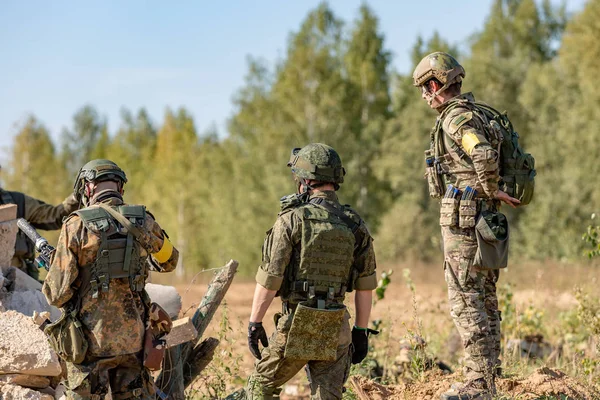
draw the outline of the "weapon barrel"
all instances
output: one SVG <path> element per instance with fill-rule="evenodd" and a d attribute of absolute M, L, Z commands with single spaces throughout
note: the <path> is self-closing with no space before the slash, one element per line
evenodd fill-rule
<path fill-rule="evenodd" d="M 17 221 L 17 225 L 22 232 L 33 242 L 38 250 L 39 251 L 41 243 L 42 245 L 48 242 L 41 236 L 38 233 L 25 219 L 19 218 Z"/>

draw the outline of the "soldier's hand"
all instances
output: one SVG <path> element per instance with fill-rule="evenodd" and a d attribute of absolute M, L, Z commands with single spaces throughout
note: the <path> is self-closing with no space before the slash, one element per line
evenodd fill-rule
<path fill-rule="evenodd" d="M 367 355 L 369 346 L 368 345 L 368 337 L 370 333 L 376 335 L 380 332 L 375 330 L 370 329 L 358 328 L 355 326 L 352 331 L 352 342 L 354 349 L 352 357 L 352 363 L 357 364 L 361 362 Z"/>
<path fill-rule="evenodd" d="M 250 350 L 254 357 L 259 360 L 262 358 L 260 352 L 258 344 L 259 339 L 263 346 L 264 347 L 268 347 L 268 340 L 266 332 L 263 327 L 262 322 L 249 322 L 248 331 L 248 345 Z"/>
<path fill-rule="evenodd" d="M 496 198 L 497 199 L 509 205 L 514 208 L 515 208 L 520 204 L 520 200 L 517 199 L 510 196 L 506 193 L 502 191 L 499 190 L 497 193 Z"/>

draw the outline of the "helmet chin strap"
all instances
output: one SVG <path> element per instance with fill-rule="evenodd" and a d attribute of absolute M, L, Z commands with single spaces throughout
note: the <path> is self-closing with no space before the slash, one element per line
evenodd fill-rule
<path fill-rule="evenodd" d="M 310 195 L 310 191 L 324 185 L 324 183 L 310 184 L 308 182 L 305 178 L 300 178 L 296 176 L 295 179 L 297 186 L 297 190 L 299 195 L 302 199 L 304 201 L 308 201 Z"/>

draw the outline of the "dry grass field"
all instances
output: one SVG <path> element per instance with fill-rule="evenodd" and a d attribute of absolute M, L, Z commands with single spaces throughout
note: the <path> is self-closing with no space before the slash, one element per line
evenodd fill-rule
<path fill-rule="evenodd" d="M 503 351 L 504 380 L 498 385 L 503 398 L 534 399 L 600 398 L 600 358 L 597 335 L 592 335 L 593 323 L 597 322 L 600 270 L 598 266 L 551 263 L 531 263 L 517 265 L 513 262 L 508 270 L 503 271 L 498 285 L 503 316 L 503 346 L 510 340 L 531 337 L 546 350 L 539 358 L 532 360 L 518 352 Z M 373 348 L 369 356 L 372 360 L 360 367 L 353 367 L 352 374 L 374 378 L 374 382 L 358 376 L 355 381 L 369 390 L 363 391 L 371 398 L 430 399 L 461 375 L 444 375 L 439 371 L 425 371 L 423 359 L 434 358 L 443 361 L 456 371 L 460 370 L 461 345 L 449 315 L 442 266 L 406 263 L 380 266 L 379 273 L 385 270 L 394 271 L 384 299 L 375 303 L 371 320 L 380 322 L 381 334 L 371 341 Z M 254 287 L 253 280 L 235 279 L 206 335 L 219 338 L 221 342 L 214 359 L 203 378 L 198 381 L 189 398 L 219 398 L 241 387 L 252 369 L 253 359 L 246 345 L 246 330 Z M 202 274 L 194 283 L 177 285 L 184 302 L 183 310 L 190 312 L 206 290 L 206 284 L 197 280 L 208 281 L 210 274 Z M 398 370 L 401 341 L 412 343 L 417 335 L 425 339 L 427 347 L 410 352 L 411 362 L 408 373 L 398 377 Z M 287 399 L 308 398 L 307 381 L 302 371 L 284 390 Z M 264 321 L 267 334 L 273 331 L 272 315 L 281 307 L 277 298 Z M 346 398 L 358 398 L 352 385 L 348 384 Z M 368 370 L 373 364 L 379 366 L 379 374 Z M 346 304 L 352 309 L 353 300 L 350 294 Z M 544 371 L 555 378 L 545 378 Z M 560 389 L 561 384 L 573 390 Z M 528 376 L 531 382 L 520 381 Z M 546 368 L 539 377 L 541 366 Z M 382 383 L 396 386 L 377 386 Z"/>

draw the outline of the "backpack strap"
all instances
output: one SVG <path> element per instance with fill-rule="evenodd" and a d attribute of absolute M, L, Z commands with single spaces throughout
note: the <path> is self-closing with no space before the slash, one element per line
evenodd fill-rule
<path fill-rule="evenodd" d="M 324 208 L 329 212 L 337 217 L 341 220 L 350 228 L 353 233 L 355 237 L 356 244 L 360 243 L 359 238 L 359 224 L 354 221 L 341 210 L 335 207 L 330 203 L 323 198 L 313 198 L 309 200 L 309 203 L 314 204 L 320 206 Z"/>

